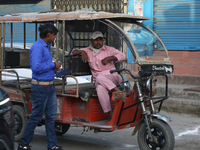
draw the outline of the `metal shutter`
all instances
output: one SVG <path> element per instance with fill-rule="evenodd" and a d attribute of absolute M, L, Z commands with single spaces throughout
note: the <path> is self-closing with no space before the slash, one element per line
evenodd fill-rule
<path fill-rule="evenodd" d="M 14 0 L 10 0 L 6 1 L 0 2 L 0 15 L 19 13 L 35 12 L 42 11 L 47 11 L 51 9 L 51 0 L 22 0 L 18 1 Z M 13 43 L 22 43 L 24 39 L 23 38 L 23 23 L 13 24 Z M 32 24 L 27 24 L 26 27 L 27 34 L 26 35 L 26 43 L 31 43 L 35 42 L 35 37 L 31 35 L 35 35 L 35 26 Z M 5 42 L 8 43 L 10 42 L 10 28 L 11 24 L 6 24 L 6 37 Z M 2 29 L 2 34 L 3 32 L 3 27 Z"/>
<path fill-rule="evenodd" d="M 161 38 L 166 46 L 168 50 L 200 50 L 200 0 L 166 0 L 168 1 L 160 0 L 154 0 L 153 23 L 153 29 Z"/>

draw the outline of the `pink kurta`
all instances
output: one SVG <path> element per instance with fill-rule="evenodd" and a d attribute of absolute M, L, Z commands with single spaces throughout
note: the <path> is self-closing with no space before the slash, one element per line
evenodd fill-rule
<path fill-rule="evenodd" d="M 108 89 L 109 91 L 111 90 L 122 82 L 122 80 L 116 72 L 111 74 L 110 71 L 116 69 L 113 63 L 114 62 L 110 62 L 106 65 L 103 65 L 101 61 L 105 58 L 111 56 L 115 56 L 119 62 L 125 59 L 125 55 L 123 53 L 116 49 L 115 48 L 104 45 L 103 45 L 102 49 L 98 52 L 98 54 L 94 56 L 93 53 L 93 51 L 88 47 L 80 49 L 80 50 L 84 50 L 87 53 L 88 57 L 88 62 L 90 66 L 93 78 L 93 83 L 94 81 L 95 85 L 100 103 L 103 109 L 104 113 L 111 111 L 110 96 L 109 98 Z"/>

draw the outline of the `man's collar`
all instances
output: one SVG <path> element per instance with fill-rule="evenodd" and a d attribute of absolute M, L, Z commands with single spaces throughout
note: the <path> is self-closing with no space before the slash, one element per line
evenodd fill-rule
<path fill-rule="evenodd" d="M 43 46 L 48 47 L 49 44 L 45 43 L 40 37 L 39 40 L 40 42 Z"/>
<path fill-rule="evenodd" d="M 103 45 L 101 50 L 106 50 L 105 47 L 105 45 Z"/>

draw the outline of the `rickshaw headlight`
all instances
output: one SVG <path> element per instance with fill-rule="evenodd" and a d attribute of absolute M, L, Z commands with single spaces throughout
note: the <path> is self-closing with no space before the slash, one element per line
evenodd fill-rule
<path fill-rule="evenodd" d="M 154 79 L 153 77 L 152 82 L 152 91 L 153 93 L 156 89 L 156 87 L 157 79 Z M 146 87 L 149 91 L 150 89 L 150 79 L 151 81 L 150 77 L 146 82 Z"/>

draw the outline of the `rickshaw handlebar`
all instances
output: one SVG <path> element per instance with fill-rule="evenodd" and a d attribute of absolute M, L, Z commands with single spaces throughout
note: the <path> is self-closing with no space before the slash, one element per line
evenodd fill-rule
<path fill-rule="evenodd" d="M 139 77 L 133 75 L 130 71 L 130 70 L 124 68 L 120 69 L 110 70 L 110 72 L 111 74 L 115 72 L 117 72 L 119 74 L 123 71 L 124 71 L 128 72 L 133 79 L 138 79 Z"/>
<path fill-rule="evenodd" d="M 120 69 L 110 70 L 110 74 L 111 73 L 117 72 L 120 73 L 125 70 L 127 69 L 124 68 Z"/>

